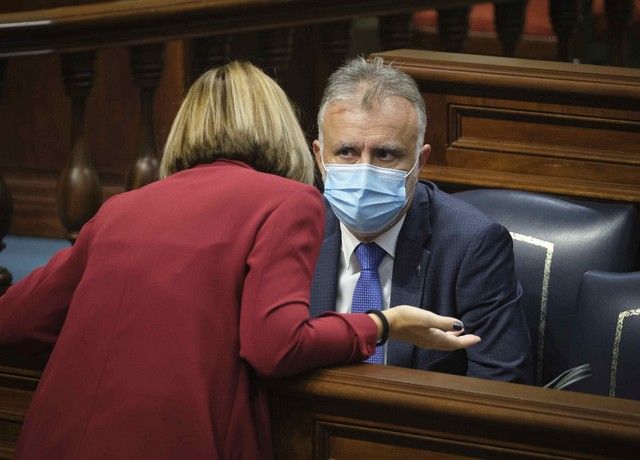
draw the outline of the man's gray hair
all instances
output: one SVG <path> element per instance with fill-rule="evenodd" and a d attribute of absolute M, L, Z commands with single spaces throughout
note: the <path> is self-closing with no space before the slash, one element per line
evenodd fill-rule
<path fill-rule="evenodd" d="M 363 109 L 367 110 L 380 103 L 387 97 L 396 96 L 407 100 L 415 107 L 418 117 L 418 136 L 416 149 L 418 152 L 424 143 L 424 137 L 426 129 L 426 109 L 424 101 L 416 83 L 411 77 L 398 69 L 389 65 L 385 65 L 381 56 L 368 61 L 361 57 L 357 57 L 349 60 L 329 77 L 318 114 L 318 139 L 322 146 L 322 127 L 325 111 L 330 104 L 340 100 L 352 99 L 356 96 L 360 96 L 360 102 Z"/>

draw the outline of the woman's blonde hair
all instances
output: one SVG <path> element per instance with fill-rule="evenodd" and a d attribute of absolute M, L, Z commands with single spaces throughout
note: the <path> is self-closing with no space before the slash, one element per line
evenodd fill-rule
<path fill-rule="evenodd" d="M 314 170 L 313 160 L 306 140 L 290 101 L 276 82 L 250 63 L 234 61 L 221 67 L 207 71 L 191 86 L 175 118 L 166 143 L 160 167 L 160 176 L 164 177 L 202 163 L 210 163 L 218 159 L 231 159 L 243 161 L 260 171 L 279 175 L 309 184 L 313 184 Z"/>

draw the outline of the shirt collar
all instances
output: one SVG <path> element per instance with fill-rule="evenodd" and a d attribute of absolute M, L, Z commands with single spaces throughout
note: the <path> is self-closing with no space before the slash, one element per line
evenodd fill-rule
<path fill-rule="evenodd" d="M 406 216 L 406 213 L 395 225 L 372 241 L 379 245 L 389 255 L 394 259 L 397 240 Z M 342 245 L 341 254 L 343 266 L 351 269 L 352 256 L 356 248 L 360 242 L 341 221 L 340 223 Z"/>

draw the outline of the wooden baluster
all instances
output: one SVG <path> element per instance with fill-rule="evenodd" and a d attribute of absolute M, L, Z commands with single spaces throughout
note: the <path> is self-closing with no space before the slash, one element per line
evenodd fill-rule
<path fill-rule="evenodd" d="M 518 1 L 519 2 L 497 3 L 494 4 L 494 19 L 497 33 L 504 55 L 510 57 L 514 56 L 517 44 L 523 31 L 525 19 L 526 2 Z"/>
<path fill-rule="evenodd" d="M 192 61 L 190 67 L 190 76 L 189 81 L 192 83 L 201 75 L 209 69 L 220 66 L 226 63 L 229 59 L 232 37 L 230 34 L 225 34 L 196 39 L 192 41 L 191 48 L 191 57 Z"/>
<path fill-rule="evenodd" d="M 0 174 L 0 252 L 4 249 L 6 245 L 3 241 L 8 232 L 10 227 L 13 209 L 12 198 L 7 186 Z M 12 280 L 12 275 L 8 269 L 0 265 L 0 295 L 2 295 L 11 284 Z M 0 101 L 3 91 L 5 74 L 7 63 L 6 59 L 0 59 Z"/>
<path fill-rule="evenodd" d="M 102 202 L 101 186 L 97 173 L 92 164 L 91 156 L 87 151 L 85 136 L 85 104 L 93 83 L 94 71 L 95 52 L 90 51 L 77 53 L 61 55 L 61 67 L 66 93 L 71 98 L 72 112 L 71 152 L 68 161 L 59 178 L 57 188 L 57 210 L 58 216 L 67 231 L 66 236 L 70 241 L 74 242 L 82 226 L 96 213 Z"/>
<path fill-rule="evenodd" d="M 412 43 L 411 14 L 401 14 L 397 15 L 387 16 L 379 18 L 379 28 L 380 42 L 382 50 L 386 50 L 404 48 L 410 48 Z"/>
<path fill-rule="evenodd" d="M 345 59 L 349 51 L 353 34 L 352 29 L 352 20 L 342 21 L 329 23 L 321 25 L 321 41 L 323 49 L 327 52 L 328 62 L 332 70 L 340 66 Z"/>
<path fill-rule="evenodd" d="M 470 7 L 457 7 L 438 10 L 438 34 L 445 50 L 449 52 L 460 52 L 468 35 L 469 27 L 469 17 Z"/>
<path fill-rule="evenodd" d="M 578 0 L 549 0 L 549 8 L 551 19 L 551 23 L 558 40 L 557 59 L 563 61 L 570 61 L 570 40 L 577 22 L 578 10 Z"/>
<path fill-rule="evenodd" d="M 5 76 L 7 64 L 7 60 L 5 59 L 0 59 L 0 98 L 2 95 L 4 86 Z"/>
<path fill-rule="evenodd" d="M 259 38 L 262 50 L 262 66 L 266 73 L 275 78 L 279 70 L 283 70 L 288 68 L 293 52 L 293 38 L 294 28 L 280 28 L 261 32 Z"/>
<path fill-rule="evenodd" d="M 0 175 L 0 252 L 7 246 L 2 239 L 8 234 L 12 218 L 13 208 L 12 198 L 6 184 Z M 12 281 L 12 273 L 5 267 L 0 265 L 0 296 L 8 289 Z"/>
<path fill-rule="evenodd" d="M 605 0 L 605 9 L 610 37 L 611 59 L 611 65 L 624 66 L 626 61 L 625 54 L 629 26 L 634 6 L 634 0 Z"/>
<path fill-rule="evenodd" d="M 127 171 L 125 178 L 125 190 L 137 189 L 158 179 L 159 162 L 155 135 L 153 115 L 153 97 L 163 69 L 163 44 L 152 44 L 150 45 L 135 46 L 131 48 L 131 66 L 135 84 L 140 90 L 140 115 L 141 119 L 136 158 Z"/>

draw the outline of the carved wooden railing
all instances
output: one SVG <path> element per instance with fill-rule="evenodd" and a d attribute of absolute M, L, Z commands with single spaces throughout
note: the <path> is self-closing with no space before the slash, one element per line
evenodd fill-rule
<path fill-rule="evenodd" d="M 134 152 L 120 185 L 107 184 L 107 194 L 144 185 L 156 177 L 158 149 L 153 120 L 153 95 L 164 68 L 162 52 L 166 40 L 189 38 L 190 56 L 187 83 L 205 69 L 231 58 L 230 43 L 239 32 L 263 30 L 258 57 L 267 69 L 286 68 L 293 55 L 292 28 L 322 24 L 320 42 L 326 64 L 325 73 L 339 64 L 349 50 L 351 38 L 351 20 L 358 17 L 379 15 L 381 49 L 400 48 L 410 44 L 409 18 L 411 11 L 426 8 L 439 9 L 440 32 L 449 50 L 458 51 L 468 31 L 467 15 L 471 4 L 488 0 L 463 1 L 431 0 L 401 2 L 385 1 L 337 1 L 235 0 L 217 1 L 173 0 L 121 0 L 70 7 L 54 8 L 0 15 L 0 96 L 2 91 L 6 65 L 9 58 L 42 54 L 60 54 L 66 91 L 72 101 L 71 154 L 56 187 L 58 215 L 68 237 L 73 239 L 79 228 L 100 205 L 105 187 L 101 182 L 102 174 L 94 164 L 93 154 L 87 151 L 85 104 L 95 78 L 93 68 L 97 50 L 122 45 L 130 46 L 132 75 L 140 92 L 141 121 Z M 494 2 L 496 7 L 496 27 L 505 55 L 512 55 L 522 28 L 525 0 L 499 0 Z M 551 21 L 559 42 L 558 58 L 569 58 L 569 42 L 579 14 L 577 0 L 550 1 Z M 616 63 L 622 63 L 630 13 L 633 6 L 631 0 L 609 0 L 605 3 Z M 22 187 L 14 203 L 21 232 L 25 226 L 40 224 L 25 223 L 37 210 L 24 211 L 26 190 L 37 190 L 47 195 L 47 186 L 40 180 L 37 188 L 21 180 Z M 10 209 L 10 195 L 0 181 L 4 210 Z M 0 219 L 2 228 L 8 227 L 10 212 L 5 212 Z M 43 235 L 57 234 L 50 221 Z"/>
<path fill-rule="evenodd" d="M 544 52 L 542 59 L 552 59 L 555 53 L 555 59 L 561 61 L 579 61 L 585 63 L 592 62 L 594 57 L 591 48 L 594 44 L 594 23 L 599 20 L 593 16 L 603 14 L 606 18 L 606 37 L 597 37 L 610 46 L 608 65 L 626 66 L 632 29 L 630 24 L 634 9 L 635 0 L 605 0 L 602 12 L 594 9 L 591 1 L 579 0 L 536 0 L 536 6 L 529 5 L 529 13 L 547 3 L 550 29 L 544 41 L 555 46 L 555 51 Z M 473 22 L 473 15 L 478 13 L 472 12 L 470 6 L 462 6 L 441 11 L 437 18 L 440 36 L 445 39 L 439 49 L 450 52 L 459 52 L 465 49 L 463 45 L 469 34 L 469 22 Z M 510 57 L 514 56 L 516 42 L 512 38 L 511 33 L 519 37 L 523 29 L 525 14 L 525 4 L 500 3 L 495 5 L 494 16 L 496 35 L 502 46 L 502 55 Z M 430 15 L 424 24 L 422 18 L 417 21 L 422 25 L 426 25 L 424 34 L 428 41 L 431 34 L 430 27 L 434 17 Z M 488 32 L 486 23 L 479 32 Z M 485 42 L 485 47 L 491 48 L 491 43 Z"/>
<path fill-rule="evenodd" d="M 56 191 L 57 215 L 64 227 L 66 237 L 73 241 L 78 231 L 100 206 L 105 185 L 95 163 L 85 131 L 87 99 L 94 85 L 96 54 L 100 50 L 117 46 L 129 47 L 132 76 L 140 95 L 140 126 L 133 158 L 123 171 L 124 187 L 110 184 L 109 194 L 141 186 L 157 178 L 158 150 L 153 120 L 154 112 L 153 95 L 164 69 L 163 48 L 167 41 L 187 39 L 188 56 L 186 84 L 206 69 L 231 59 L 230 44 L 238 34 L 259 31 L 257 61 L 273 74 L 288 67 L 293 55 L 293 28 L 320 25 L 320 54 L 326 54 L 324 73 L 329 71 L 343 60 L 349 50 L 352 19 L 380 15 L 380 42 L 384 50 L 410 45 L 409 19 L 411 11 L 427 8 L 449 9 L 488 1 L 484 0 L 328 0 L 118 0 L 22 12 L 0 14 L 0 80 L 8 59 L 45 54 L 59 55 L 65 91 L 71 101 L 71 152 L 57 182 Z M 26 183 L 15 201 L 18 217 L 22 220 L 25 195 L 35 188 Z M 507 19 L 499 21 L 499 26 L 514 44 L 519 34 Z M 492 2 L 501 5 L 523 6 L 525 0 L 499 0 Z M 307 111 L 313 112 L 317 101 L 313 100 Z"/>

